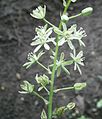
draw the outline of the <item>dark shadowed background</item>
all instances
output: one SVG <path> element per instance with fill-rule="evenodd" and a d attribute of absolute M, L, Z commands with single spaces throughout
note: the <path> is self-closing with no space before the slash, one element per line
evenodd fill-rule
<path fill-rule="evenodd" d="M 39 5 L 47 4 L 47 13 L 46 18 L 58 26 L 59 20 L 59 13 L 63 7 L 60 0 L 0 0 L 0 119 L 40 119 L 39 115 L 44 106 L 43 102 L 34 96 L 28 95 L 22 95 L 17 92 L 21 89 L 19 86 L 23 80 L 28 80 L 33 83 L 34 81 L 35 74 L 40 72 L 45 73 L 43 69 L 36 65 L 32 66 L 31 69 L 26 70 L 22 66 L 26 61 L 27 54 L 35 49 L 30 46 L 31 41 L 35 34 L 34 30 L 36 26 L 43 25 L 45 24 L 38 20 L 32 18 L 29 13 Z M 96 106 L 97 101 L 102 97 L 102 0 L 78 0 L 77 3 L 71 5 L 69 9 L 69 15 L 73 15 L 76 14 L 85 7 L 90 6 L 94 8 L 94 11 L 92 15 L 88 17 L 80 17 L 69 22 L 69 26 L 72 24 L 78 24 L 79 27 L 83 27 L 86 31 L 88 37 L 84 38 L 86 46 L 83 50 L 86 52 L 84 54 L 86 58 L 85 63 L 85 67 L 82 67 L 83 76 L 80 76 L 78 72 L 73 71 L 72 66 L 70 69 L 71 73 L 70 77 L 63 73 L 56 82 L 57 87 L 74 84 L 76 82 L 81 82 L 86 81 L 88 85 L 86 89 L 82 91 L 78 92 L 70 91 L 62 93 L 62 92 L 54 96 L 54 104 L 59 105 L 64 105 L 71 101 L 75 101 L 77 105 L 75 114 L 75 110 L 71 112 L 66 113 L 65 119 L 77 119 L 78 116 L 82 114 L 92 118 L 93 119 L 102 119 L 102 109 L 97 109 Z M 42 60 L 43 64 L 47 64 L 50 62 L 48 54 Z M 61 49 L 66 53 L 66 58 L 69 54 L 67 46 L 65 46 Z M 72 118 L 68 116 L 72 114 Z M 46 96 L 45 92 L 43 95 Z"/>

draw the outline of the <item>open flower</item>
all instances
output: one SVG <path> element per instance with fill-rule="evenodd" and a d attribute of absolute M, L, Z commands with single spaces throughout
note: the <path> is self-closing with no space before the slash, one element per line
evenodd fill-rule
<path fill-rule="evenodd" d="M 53 44 L 55 44 L 55 40 L 54 42 L 55 38 L 50 38 L 51 32 L 52 34 L 52 30 L 53 28 L 52 27 L 48 29 L 47 30 L 47 25 L 43 26 L 45 27 L 41 26 L 38 28 L 36 28 L 36 30 L 37 34 L 33 40 L 34 40 L 31 44 L 31 46 L 36 46 L 37 44 L 37 46 L 34 51 L 35 52 L 37 52 L 43 45 L 45 49 L 48 50 L 50 49 L 50 46 L 48 44 L 49 42 L 53 42 Z"/>
<path fill-rule="evenodd" d="M 35 18 L 38 19 L 43 19 L 45 17 L 46 13 L 46 6 L 44 4 L 44 8 L 40 6 L 34 10 L 32 12 L 30 15 Z"/>
<path fill-rule="evenodd" d="M 27 59 L 28 59 L 28 63 L 27 61 L 23 66 L 27 68 L 28 68 L 33 64 L 39 60 L 39 59 L 44 53 L 42 50 L 40 53 L 39 52 L 37 56 L 34 52 L 33 54 L 33 52 L 29 53 Z"/>
<path fill-rule="evenodd" d="M 54 32 L 55 30 L 55 34 L 56 32 L 59 36 L 59 40 L 58 45 L 61 46 L 66 42 L 67 42 L 69 46 L 73 51 L 74 47 L 74 46 L 72 42 L 74 40 L 78 40 L 79 44 L 85 46 L 84 41 L 83 43 L 82 38 L 87 36 L 85 32 L 86 31 L 82 29 L 84 28 L 79 28 L 81 29 L 77 30 L 77 25 L 76 24 L 72 25 L 68 30 L 67 27 L 65 23 L 62 24 L 63 28 L 63 31 L 59 30 L 60 29 L 55 28 Z"/>
<path fill-rule="evenodd" d="M 60 56 L 59 60 L 56 61 L 56 66 L 57 74 L 57 78 L 59 76 L 62 70 L 64 70 L 64 72 L 68 73 L 66 74 L 70 74 L 70 73 L 66 67 L 67 66 L 73 64 L 73 60 L 65 61 L 64 57 L 64 53 L 62 52 Z M 50 55 L 51 59 L 55 59 L 53 58 L 55 57 L 51 56 Z M 54 64 L 49 65 L 52 67 Z"/>
<path fill-rule="evenodd" d="M 84 41 L 83 43 L 82 38 L 87 36 L 85 30 L 83 30 L 82 26 L 77 32 L 77 25 L 73 26 L 76 27 L 73 29 L 75 29 L 73 33 L 74 34 L 71 34 L 70 38 L 71 40 L 75 39 L 79 41 L 80 47 L 81 45 L 85 46 Z"/>
<path fill-rule="evenodd" d="M 80 51 L 76 56 L 76 52 L 74 48 L 73 53 L 74 54 L 70 53 L 70 55 L 74 61 L 74 70 L 78 69 L 79 73 L 82 74 L 81 70 L 79 66 L 79 65 L 84 66 L 84 62 L 83 64 L 84 59 L 83 55 L 83 51 Z"/>

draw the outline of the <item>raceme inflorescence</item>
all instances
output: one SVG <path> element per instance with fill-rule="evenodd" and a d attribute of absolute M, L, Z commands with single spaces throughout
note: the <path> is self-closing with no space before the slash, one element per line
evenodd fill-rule
<path fill-rule="evenodd" d="M 23 82 L 20 86 L 22 90 L 23 91 L 18 91 L 23 94 L 29 94 L 27 93 L 33 94 L 43 100 L 45 104 L 47 107 L 47 113 L 43 108 L 41 115 L 41 119 L 50 119 L 59 117 L 63 115 L 67 110 L 71 110 L 75 107 L 75 103 L 73 102 L 68 102 L 67 106 L 62 106 L 53 110 L 53 96 L 55 92 L 55 94 L 58 92 L 66 90 L 75 90 L 79 91 L 86 87 L 86 82 L 78 83 L 76 83 L 70 87 L 65 87 L 57 89 L 55 89 L 55 85 L 54 80 L 55 82 L 56 78 L 60 76 L 62 71 L 63 71 L 67 74 L 65 75 L 70 75 L 71 72 L 70 72 L 68 68 L 70 64 L 74 66 L 73 70 L 78 70 L 81 75 L 82 73 L 81 68 L 79 67 L 84 66 L 84 55 L 82 49 L 81 51 L 77 51 L 74 43 L 78 43 L 79 47 L 85 46 L 84 41 L 83 43 L 83 38 L 87 36 L 85 31 L 82 27 L 78 28 L 79 27 L 75 24 L 71 25 L 73 26 L 68 27 L 68 21 L 80 16 L 87 16 L 91 14 L 94 8 L 88 7 L 82 10 L 79 14 L 72 16 L 68 16 L 68 15 L 67 11 L 71 2 L 75 2 L 78 0 L 63 0 L 64 11 L 61 13 L 60 22 L 58 27 L 53 24 L 46 19 L 46 5 L 42 6 L 37 6 L 39 7 L 32 11 L 31 16 L 34 18 L 44 21 L 45 25 L 43 26 L 38 26 L 35 30 L 36 34 L 34 38 L 32 39 L 31 46 L 34 47 L 34 51 L 29 53 L 27 59 L 27 61 L 23 66 L 27 68 L 27 69 L 31 67 L 33 64 L 37 64 L 41 66 L 48 74 L 48 76 L 45 74 L 39 75 L 41 74 L 36 74 L 35 79 L 36 83 L 38 84 L 38 88 L 35 88 L 35 85 L 27 81 L 23 81 Z M 41 63 L 39 59 L 45 55 L 47 51 L 51 51 L 49 52 L 52 53 L 49 57 L 52 61 L 52 63 L 47 66 Z M 67 47 L 70 48 L 70 57 L 69 59 L 65 59 L 65 54 L 63 51 L 59 53 L 59 49 L 65 44 L 67 44 Z M 48 96 L 48 98 L 46 99 L 38 93 L 43 90 L 45 90 Z M 51 35 L 54 33 L 55 37 Z M 54 48 L 51 47 L 54 46 Z M 52 44 L 54 45 L 49 45 Z"/>

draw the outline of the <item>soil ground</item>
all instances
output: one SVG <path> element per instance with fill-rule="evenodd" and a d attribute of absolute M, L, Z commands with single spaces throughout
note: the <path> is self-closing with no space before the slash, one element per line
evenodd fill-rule
<path fill-rule="evenodd" d="M 34 31 L 35 27 L 39 25 L 43 25 L 43 22 L 34 19 L 28 14 L 39 5 L 43 4 L 47 4 L 47 19 L 54 23 L 58 26 L 59 17 L 59 13 L 62 9 L 61 1 L 57 0 L 4 0 L 0 0 L 0 119 L 39 119 L 40 113 L 44 106 L 43 102 L 34 96 L 28 95 L 22 95 L 17 92 L 21 89 L 19 86 L 23 80 L 29 80 L 30 82 L 34 82 L 34 78 L 35 74 L 40 72 L 44 73 L 45 71 L 36 65 L 34 65 L 31 69 L 27 70 L 21 66 L 25 63 L 28 53 L 34 49 L 30 46 L 31 40 L 35 35 Z M 76 82 L 82 82 L 87 81 L 87 88 L 83 91 L 79 92 L 69 91 L 64 93 L 60 93 L 54 96 L 54 104 L 59 105 L 64 105 L 71 101 L 75 101 L 78 107 L 74 111 L 66 113 L 66 116 L 61 118 L 68 119 L 76 119 L 81 114 L 92 119 L 102 119 L 102 109 L 97 109 L 96 106 L 97 101 L 102 97 L 102 0 L 78 0 L 77 4 L 72 4 L 69 10 L 69 15 L 73 15 L 77 13 L 82 9 L 88 6 L 92 6 L 94 9 L 93 15 L 89 17 L 81 17 L 76 19 L 69 22 L 69 25 L 74 24 L 78 24 L 78 26 L 82 27 L 87 31 L 88 37 L 84 39 L 86 46 L 84 49 L 85 53 L 84 54 L 86 58 L 85 63 L 85 67 L 82 68 L 83 74 L 81 77 L 78 72 L 74 72 L 71 67 L 70 71 L 72 72 L 70 76 L 66 76 L 63 72 L 61 76 L 56 82 L 57 87 L 74 84 Z M 45 64 L 50 62 L 48 55 L 46 55 L 43 60 Z M 66 54 L 68 54 L 67 46 L 65 46 L 62 48 Z M 45 97 L 46 95 L 44 92 L 43 94 Z"/>

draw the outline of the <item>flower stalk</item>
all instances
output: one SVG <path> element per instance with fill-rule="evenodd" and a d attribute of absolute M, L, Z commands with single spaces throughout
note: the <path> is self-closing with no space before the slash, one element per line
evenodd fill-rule
<path fill-rule="evenodd" d="M 56 67 L 56 63 L 58 52 L 59 47 L 58 44 L 58 37 L 57 35 L 56 45 L 55 56 L 54 61 L 54 65 L 52 71 L 51 80 L 50 93 L 49 98 L 48 111 L 48 119 L 52 119 L 52 107 L 53 95 L 54 85 L 55 73 L 56 69 L 55 71 Z M 68 1 L 65 7 L 63 14 L 65 14 L 66 13 L 69 6 L 71 2 L 71 0 L 68 0 Z M 60 20 L 59 29 L 61 29 L 62 25 L 61 21 Z"/>

